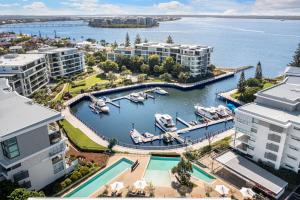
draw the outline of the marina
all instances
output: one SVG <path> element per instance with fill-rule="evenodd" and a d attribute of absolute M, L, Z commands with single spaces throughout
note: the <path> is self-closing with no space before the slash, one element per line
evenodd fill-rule
<path fill-rule="evenodd" d="M 194 105 L 200 104 L 211 109 L 212 106 L 208 105 L 204 102 L 200 101 L 194 93 L 201 93 L 202 89 L 196 89 L 189 91 L 182 91 L 177 89 L 164 87 L 149 87 L 142 89 L 128 90 L 123 92 L 100 95 L 95 93 L 87 95 L 90 99 L 82 100 L 71 106 L 71 110 L 74 116 L 80 120 L 102 137 L 112 138 L 116 138 L 119 144 L 143 146 L 148 147 L 181 145 L 185 145 L 193 141 L 205 139 L 207 132 L 217 133 L 221 130 L 225 130 L 233 125 L 233 116 L 220 117 L 217 119 L 209 119 L 205 116 L 200 116 L 195 114 Z M 78 111 L 78 105 L 90 105 L 103 98 L 105 102 L 109 107 L 109 113 L 104 115 L 99 112 L 100 118 L 95 115 L 90 115 L 91 109 L 86 110 L 79 107 Z M 137 97 L 144 97 L 142 102 L 133 101 L 129 96 L 133 94 Z M 156 92 L 160 88 L 168 93 L 161 94 Z M 164 127 L 166 122 L 170 120 L 170 126 Z M 158 123 L 161 117 L 163 118 L 164 123 Z M 173 102 L 176 95 L 177 100 L 180 95 L 179 101 Z M 114 121 L 118 121 L 118 126 L 115 126 Z M 217 111 L 219 106 L 213 108 Z M 87 118 L 81 118 L 84 116 L 91 116 Z M 174 102 L 178 106 L 172 106 Z M 85 114 L 79 114 L 83 111 Z M 130 116 L 126 115 L 130 112 Z"/>

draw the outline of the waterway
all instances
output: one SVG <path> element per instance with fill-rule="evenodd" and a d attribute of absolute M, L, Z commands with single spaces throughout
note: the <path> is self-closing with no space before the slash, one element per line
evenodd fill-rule
<path fill-rule="evenodd" d="M 256 65 L 258 61 L 261 61 L 265 76 L 273 77 L 279 75 L 284 71 L 284 67 L 289 63 L 300 39 L 300 20 L 287 20 L 283 21 L 268 19 L 235 19 L 213 18 L 183 18 L 181 20 L 161 23 L 159 27 L 139 29 L 123 29 L 101 28 L 94 28 L 87 26 L 85 22 L 80 21 L 76 22 L 56 22 L 59 23 L 80 23 L 84 26 L 68 27 L 56 27 L 0 28 L 0 31 L 12 31 L 38 35 L 40 30 L 42 36 L 54 37 L 54 30 L 56 30 L 57 35 L 61 37 L 69 37 L 78 41 L 89 38 L 94 38 L 98 40 L 104 39 L 109 42 L 117 41 L 119 43 L 123 42 L 127 31 L 132 41 L 138 32 L 142 38 L 148 38 L 149 41 L 165 41 L 168 35 L 171 35 L 176 43 L 197 44 L 209 45 L 215 48 L 212 57 L 212 63 L 218 66 L 229 67 L 235 67 L 247 65 Z"/>

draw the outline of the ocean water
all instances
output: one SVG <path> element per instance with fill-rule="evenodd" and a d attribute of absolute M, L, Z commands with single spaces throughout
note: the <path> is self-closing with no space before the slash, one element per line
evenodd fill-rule
<path fill-rule="evenodd" d="M 208 45 L 214 47 L 214 51 L 212 55 L 212 63 L 218 66 L 225 67 L 237 67 L 247 65 L 256 65 L 259 60 L 262 63 L 264 75 L 269 77 L 273 77 L 279 75 L 283 72 L 285 67 L 290 61 L 297 46 L 300 41 L 300 20 L 285 20 L 285 21 L 266 19 L 236 19 L 214 18 L 182 18 L 181 20 L 168 22 L 162 22 L 159 27 L 139 29 L 123 29 L 101 28 L 94 28 L 87 26 L 85 22 L 80 21 L 76 22 L 57 22 L 58 24 L 73 23 L 79 23 L 83 26 L 69 27 L 42 27 L 6 28 L 0 28 L 0 31 L 12 31 L 38 35 L 39 30 L 43 36 L 54 37 L 54 29 L 59 37 L 69 37 L 78 41 L 83 39 L 92 38 L 99 40 L 104 39 L 109 42 L 117 41 L 119 43 L 124 42 L 125 34 L 128 32 L 133 43 L 136 34 L 139 33 L 143 39 L 145 37 L 150 41 L 155 41 L 164 42 L 168 35 L 171 35 L 176 43 L 195 44 L 199 44 Z"/>

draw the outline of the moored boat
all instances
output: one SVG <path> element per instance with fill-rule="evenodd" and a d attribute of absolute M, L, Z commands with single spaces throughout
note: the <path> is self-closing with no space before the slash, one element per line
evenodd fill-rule
<path fill-rule="evenodd" d="M 130 100 L 136 103 L 141 103 L 146 99 L 138 93 L 131 93 L 129 96 Z"/>
<path fill-rule="evenodd" d="M 177 130 L 177 129 L 174 122 L 173 121 L 172 117 L 170 115 L 166 114 L 155 114 L 155 119 L 156 123 L 163 131 L 168 132 L 172 132 Z"/>
<path fill-rule="evenodd" d="M 152 92 L 162 95 L 166 95 L 169 93 L 167 91 L 162 89 L 158 87 L 159 88 L 154 88 L 156 89 Z"/>
<path fill-rule="evenodd" d="M 132 129 L 129 134 L 130 134 L 131 137 L 134 143 L 137 144 L 144 142 L 143 141 L 141 134 L 135 129 Z"/>

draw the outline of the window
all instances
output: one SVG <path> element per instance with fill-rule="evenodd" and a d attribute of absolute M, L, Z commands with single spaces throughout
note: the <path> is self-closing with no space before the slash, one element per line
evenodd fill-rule
<path fill-rule="evenodd" d="M 291 169 L 293 169 L 295 168 L 285 163 L 285 166 Z"/>
<path fill-rule="evenodd" d="M 291 159 L 296 161 L 297 159 L 297 158 L 288 154 L 287 153 L 287 157 Z"/>
<path fill-rule="evenodd" d="M 256 133 L 257 133 L 257 129 L 253 128 L 251 128 L 251 132 Z"/>
<path fill-rule="evenodd" d="M 300 150 L 296 147 L 292 145 L 289 145 L 289 148 L 296 151 L 298 151 Z"/>
<path fill-rule="evenodd" d="M 18 146 L 16 137 L 13 137 L 13 138 L 3 141 L 1 144 L 4 156 L 5 156 L 10 159 L 14 158 L 20 155 L 19 149 Z"/>
<path fill-rule="evenodd" d="M 276 152 L 278 152 L 279 148 L 279 146 L 272 143 L 267 143 L 266 145 L 266 149 Z"/>
<path fill-rule="evenodd" d="M 281 136 L 279 136 L 275 134 L 268 134 L 268 140 L 273 141 L 279 143 L 280 143 L 281 139 Z"/>
<path fill-rule="evenodd" d="M 259 122 L 259 120 L 254 118 L 252 118 L 252 123 L 254 123 L 258 124 Z"/>
<path fill-rule="evenodd" d="M 264 158 L 274 161 L 278 160 L 277 159 L 277 155 L 274 154 L 270 152 L 265 152 L 264 157 Z"/>
<path fill-rule="evenodd" d="M 300 141 L 300 138 L 293 135 L 291 135 L 291 137 L 293 140 Z"/>
<path fill-rule="evenodd" d="M 285 129 L 276 125 L 270 124 L 269 128 L 270 130 L 275 132 L 282 133 L 284 130 Z"/>
<path fill-rule="evenodd" d="M 300 131 L 300 128 L 298 127 L 294 127 L 294 130 Z"/>

